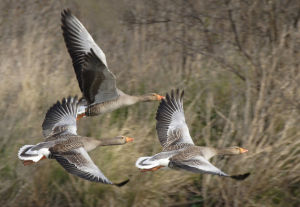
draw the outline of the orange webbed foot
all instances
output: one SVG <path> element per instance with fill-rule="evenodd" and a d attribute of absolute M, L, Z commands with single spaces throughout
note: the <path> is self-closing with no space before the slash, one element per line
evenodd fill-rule
<path fill-rule="evenodd" d="M 78 120 L 86 116 L 85 113 L 81 113 L 83 114 L 78 114 L 76 118 L 76 120 Z"/>
<path fill-rule="evenodd" d="M 141 169 L 141 172 L 145 172 L 149 171 L 153 172 L 165 166 L 158 166 L 150 169 Z"/>
<path fill-rule="evenodd" d="M 27 160 L 23 161 L 23 163 L 24 167 L 25 166 L 29 165 L 34 164 L 34 161 L 30 160 Z"/>

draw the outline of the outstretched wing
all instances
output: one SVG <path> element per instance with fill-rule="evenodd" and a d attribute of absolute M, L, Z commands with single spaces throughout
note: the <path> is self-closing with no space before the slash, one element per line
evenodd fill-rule
<path fill-rule="evenodd" d="M 47 111 L 43 124 L 42 123 L 43 134 L 45 138 L 51 135 L 54 135 L 59 133 L 64 134 L 71 134 L 76 135 L 77 129 L 76 123 L 77 109 L 78 100 L 77 97 L 69 97 L 66 99 L 67 98 L 62 99 L 62 102 L 59 102 L 59 101 L 55 104 Z"/>
<path fill-rule="evenodd" d="M 116 81 L 115 77 L 107 67 L 103 63 L 98 57 L 95 53 L 93 49 L 85 56 L 85 63 L 83 64 L 82 75 L 82 80 L 83 92 L 84 96 L 89 103 L 99 103 L 116 99 L 119 95 L 117 91 L 116 85 Z"/>
<path fill-rule="evenodd" d="M 118 96 L 116 87 L 116 83 L 115 78 L 112 72 L 108 69 L 105 55 L 98 45 L 94 41 L 90 34 L 77 18 L 73 15 L 70 10 L 64 10 L 62 13 L 62 26 L 63 34 L 67 48 L 72 59 L 73 64 L 77 79 L 79 83 L 79 86 L 89 104 L 96 102 L 99 103 L 110 100 L 114 99 Z M 86 65 L 85 69 L 82 65 Z M 88 54 L 88 57 L 85 56 Z"/>
<path fill-rule="evenodd" d="M 183 99 L 184 91 L 182 91 L 180 95 L 178 88 L 175 93 L 172 89 L 171 94 L 172 95 L 166 94 L 166 98 L 161 101 L 157 111 L 156 118 L 157 121 L 156 128 L 159 140 L 161 144 L 164 148 L 173 145 L 180 143 L 190 144 L 195 145 L 190 135 L 188 127 L 185 121 L 183 106 Z"/>
<path fill-rule="evenodd" d="M 94 182 L 99 182 L 107 184 L 113 184 L 109 179 L 104 176 L 104 175 L 91 159 L 90 157 L 83 147 L 79 147 L 79 148 L 64 152 L 57 153 L 55 150 L 49 149 L 52 154 L 53 158 L 55 158 L 60 165 L 68 172 L 81 178 Z"/>
<path fill-rule="evenodd" d="M 170 164 L 168 165 L 172 168 L 178 169 L 182 169 L 196 173 L 205 173 L 229 177 L 227 176 L 230 176 L 223 172 L 212 164 L 207 160 L 204 157 L 200 156 L 193 157 L 192 159 L 181 159 L 178 155 L 178 157 L 175 156 L 170 159 Z"/>

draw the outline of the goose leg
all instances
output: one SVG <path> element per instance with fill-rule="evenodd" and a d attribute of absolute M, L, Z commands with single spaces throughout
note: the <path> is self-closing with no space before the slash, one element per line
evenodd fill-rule
<path fill-rule="evenodd" d="M 32 164 L 34 164 L 34 161 L 30 160 L 25 160 L 24 162 L 23 160 L 23 165 L 26 166 Z"/>
<path fill-rule="evenodd" d="M 83 114 L 78 114 L 76 120 L 78 120 L 84 117 L 85 117 L 85 113 L 81 113 Z"/>
<path fill-rule="evenodd" d="M 44 160 L 42 159 L 46 159 L 46 156 L 43 156 L 39 161 Z"/>
<path fill-rule="evenodd" d="M 23 162 L 24 166 L 30 165 L 36 163 L 34 161 L 30 160 L 26 160 L 24 161 Z M 38 162 L 44 159 L 46 159 L 46 158 L 44 155 Z"/>
<path fill-rule="evenodd" d="M 165 166 L 158 166 L 153 168 L 147 169 L 141 169 L 141 172 L 152 171 L 152 172 L 157 170 Z"/>

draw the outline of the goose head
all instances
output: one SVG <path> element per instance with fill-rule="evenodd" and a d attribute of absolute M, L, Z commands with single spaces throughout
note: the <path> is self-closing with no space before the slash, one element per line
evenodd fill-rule
<path fill-rule="evenodd" d="M 248 150 L 247 149 L 236 146 L 232 146 L 234 147 L 229 147 L 227 150 L 233 154 L 240 154 L 248 152 Z"/>
<path fill-rule="evenodd" d="M 113 139 L 114 144 L 125 144 L 133 141 L 135 139 L 130 137 L 124 136 L 118 136 Z"/>
<path fill-rule="evenodd" d="M 151 101 L 159 101 L 165 98 L 165 97 L 155 93 L 149 93 L 151 94 L 147 94 L 143 96 L 142 95 L 142 100 L 146 102 Z"/>

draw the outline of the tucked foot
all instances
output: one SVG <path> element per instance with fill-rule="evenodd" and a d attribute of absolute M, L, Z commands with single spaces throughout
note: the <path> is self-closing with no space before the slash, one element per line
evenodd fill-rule
<path fill-rule="evenodd" d="M 78 114 L 76 118 L 76 120 L 78 120 L 86 116 L 85 113 L 81 113 L 83 114 Z"/>
<path fill-rule="evenodd" d="M 38 161 L 41 161 L 42 160 L 47 158 L 44 156 Z"/>
<path fill-rule="evenodd" d="M 165 166 L 158 166 L 153 168 L 147 169 L 141 169 L 141 173 L 142 172 L 152 171 L 152 172 L 157 170 Z"/>
<path fill-rule="evenodd" d="M 25 166 L 29 165 L 34 164 L 34 161 L 30 160 L 27 160 L 23 161 L 23 163 L 24 167 Z"/>
<path fill-rule="evenodd" d="M 30 165 L 35 163 L 37 163 L 31 160 L 24 160 L 23 162 L 24 166 Z M 46 158 L 44 155 L 38 162 L 44 159 L 46 159 Z"/>

